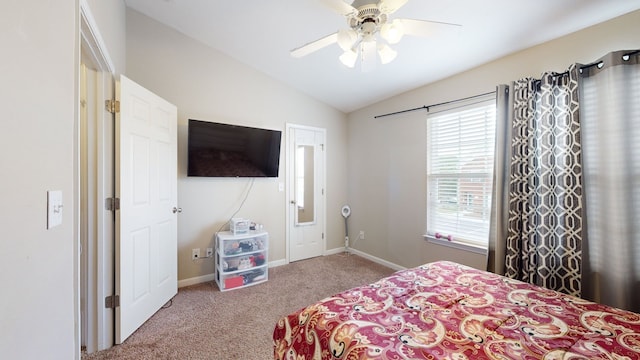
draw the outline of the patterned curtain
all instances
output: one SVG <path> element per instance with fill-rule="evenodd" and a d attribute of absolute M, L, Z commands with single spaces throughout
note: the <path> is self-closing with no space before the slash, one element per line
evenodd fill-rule
<path fill-rule="evenodd" d="M 513 112 L 510 155 L 508 170 L 508 226 L 506 241 L 505 275 L 511 277 L 576 296 L 581 295 L 582 221 L 582 182 L 581 147 L 578 98 L 578 68 L 574 64 L 565 74 L 545 73 L 541 79 L 524 79 L 516 81 L 511 87 L 511 98 L 513 102 Z"/>

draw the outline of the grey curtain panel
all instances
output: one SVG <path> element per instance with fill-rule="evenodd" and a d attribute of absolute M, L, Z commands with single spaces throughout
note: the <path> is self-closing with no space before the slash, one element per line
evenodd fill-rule
<path fill-rule="evenodd" d="M 621 51 L 609 54 L 596 62 L 597 66 L 591 66 L 583 70 L 580 90 L 583 145 L 584 185 L 587 223 L 583 262 L 583 297 L 592 300 L 640 313 L 640 64 L 639 52 Z"/>
<path fill-rule="evenodd" d="M 508 229 L 509 215 L 509 171 L 508 167 L 511 157 L 511 131 L 513 124 L 513 104 L 511 93 L 513 89 L 513 85 L 499 85 L 496 90 L 496 129 L 494 159 L 494 169 L 491 212 L 487 259 L 487 270 L 500 275 L 505 275 L 506 242 Z"/>
<path fill-rule="evenodd" d="M 498 87 L 494 193 L 488 264 L 491 271 L 573 295 L 640 313 L 640 56 L 638 51 L 622 51 L 609 54 L 591 65 L 573 65 L 564 73 L 546 73 L 539 79 L 526 78 Z"/>

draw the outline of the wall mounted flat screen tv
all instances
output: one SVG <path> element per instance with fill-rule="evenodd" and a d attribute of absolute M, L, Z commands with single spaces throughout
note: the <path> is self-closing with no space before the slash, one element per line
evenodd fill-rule
<path fill-rule="evenodd" d="M 189 119 L 188 128 L 188 176 L 197 177 L 278 177 L 281 137 L 281 131 Z"/>

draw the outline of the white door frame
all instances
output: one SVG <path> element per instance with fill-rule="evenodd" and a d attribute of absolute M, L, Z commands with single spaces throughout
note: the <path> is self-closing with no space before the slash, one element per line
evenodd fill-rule
<path fill-rule="evenodd" d="M 326 255 L 326 245 L 327 241 L 326 236 L 326 178 L 326 144 L 327 142 L 326 129 L 322 128 L 296 124 L 286 123 L 286 137 L 285 141 L 286 155 L 286 227 L 285 235 L 286 239 L 286 263 L 290 263 L 290 254 L 291 228 L 295 219 L 291 216 L 290 205 L 293 200 L 290 189 L 294 189 L 294 178 L 293 173 L 295 168 L 294 164 L 295 154 L 290 153 L 289 146 L 292 136 L 293 129 L 304 129 L 313 131 L 324 132 L 325 151 L 322 151 L 323 163 L 324 169 L 322 182 L 325 189 L 324 194 L 321 198 L 323 212 L 321 214 L 324 218 L 322 230 L 324 236 L 322 240 L 323 244 L 323 251 L 322 255 Z"/>
<path fill-rule="evenodd" d="M 78 263 L 79 271 L 76 272 L 76 279 L 77 308 L 81 310 L 80 293 L 84 292 L 87 299 L 85 313 L 86 319 L 78 319 L 77 343 L 82 346 L 80 324 L 86 324 L 85 335 L 86 333 L 85 345 L 88 353 L 110 348 L 113 344 L 113 309 L 105 309 L 104 304 L 105 297 L 113 294 L 114 265 L 113 260 L 113 238 L 114 228 L 105 218 L 111 216 L 111 212 L 105 209 L 104 200 L 109 197 L 113 197 L 114 168 L 101 160 L 110 158 L 113 165 L 113 154 L 109 153 L 113 147 L 113 115 L 104 110 L 104 100 L 113 98 L 115 69 L 107 51 L 95 21 L 86 0 L 80 0 L 80 44 L 81 58 L 89 59 L 97 72 L 95 92 L 89 101 L 96 100 L 92 107 L 98 111 L 94 114 L 97 125 L 96 131 L 99 136 L 89 138 L 89 144 L 96 152 L 96 163 L 90 164 L 96 171 L 82 174 L 80 170 L 80 124 L 76 124 L 76 149 L 78 149 L 75 168 L 78 173 L 77 179 L 87 175 L 89 181 L 95 184 L 93 193 L 81 193 L 81 186 L 76 186 L 75 203 L 79 204 L 88 197 L 94 200 L 88 202 L 90 207 L 86 221 L 82 221 L 78 211 L 74 215 L 78 227 L 77 238 L 79 255 L 84 261 Z M 82 234 L 87 228 L 94 229 L 95 241 L 90 241 L 82 247 Z M 81 271 L 88 275 L 85 282 L 81 283 Z"/>

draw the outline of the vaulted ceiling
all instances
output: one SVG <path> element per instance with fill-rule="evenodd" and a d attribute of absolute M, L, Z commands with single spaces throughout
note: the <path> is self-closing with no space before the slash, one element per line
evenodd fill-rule
<path fill-rule="evenodd" d="M 379 64 L 372 70 L 363 72 L 359 66 L 348 68 L 337 59 L 344 51 L 335 43 L 301 58 L 291 57 L 290 50 L 348 27 L 345 16 L 335 11 L 335 3 L 341 0 L 126 0 L 127 6 L 171 27 L 317 99 L 347 113 L 392 96 L 441 79 L 515 52 L 639 9 L 640 0 L 557 0 L 551 1 L 529 0 L 410 0 L 388 18 L 406 18 L 458 24 L 462 26 L 425 36 L 404 36 L 400 42 L 391 46 L 399 53 L 393 62 L 384 65 Z"/>

